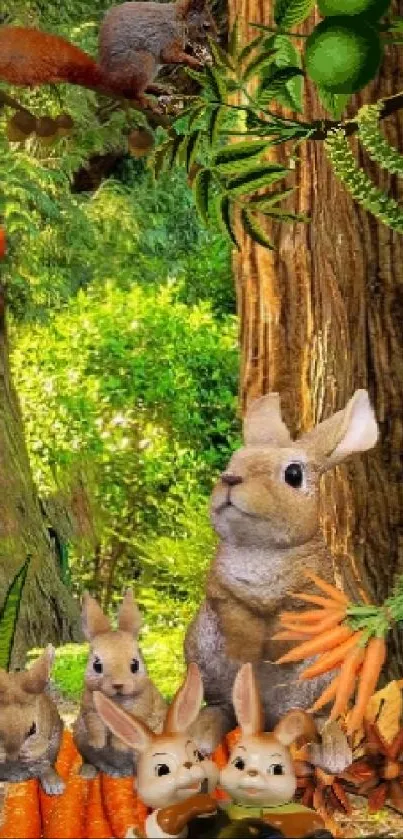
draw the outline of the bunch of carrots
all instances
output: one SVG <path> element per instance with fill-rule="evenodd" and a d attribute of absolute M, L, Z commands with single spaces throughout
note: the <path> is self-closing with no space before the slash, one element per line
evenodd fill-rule
<path fill-rule="evenodd" d="M 132 778 L 114 778 L 102 774 L 89 781 L 81 777 L 78 772 L 82 761 L 74 745 L 70 731 L 65 731 L 56 766 L 57 771 L 66 783 L 66 789 L 61 796 L 52 796 L 45 794 L 36 779 L 8 784 L 4 807 L 3 819 L 0 829 L 0 839 L 11 839 L 17 836 L 21 839 L 110 839 L 114 837 L 124 839 L 130 827 L 143 831 L 148 810 L 135 793 Z"/>
<path fill-rule="evenodd" d="M 336 669 L 336 673 L 310 710 L 317 711 L 333 701 L 330 719 L 335 720 L 346 713 L 350 701 L 357 689 L 355 703 L 347 722 L 347 733 L 352 734 L 361 727 L 368 701 L 375 691 L 386 656 L 385 632 L 368 638 L 368 633 L 361 629 L 354 629 L 348 624 L 349 612 L 355 610 L 345 594 L 309 570 L 304 575 L 316 585 L 322 594 L 294 593 L 291 597 L 313 604 L 315 608 L 304 611 L 281 612 L 280 619 L 282 629 L 273 636 L 274 640 L 301 642 L 277 660 L 277 664 L 296 662 L 318 655 L 316 661 L 304 669 L 298 678 L 302 680 L 314 678 Z M 375 612 L 379 607 L 372 607 Z"/>

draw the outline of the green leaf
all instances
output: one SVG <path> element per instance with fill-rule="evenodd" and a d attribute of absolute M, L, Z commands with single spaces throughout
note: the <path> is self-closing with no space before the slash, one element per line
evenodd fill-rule
<path fill-rule="evenodd" d="M 206 105 L 204 103 L 203 105 L 196 108 L 194 110 L 190 117 L 189 118 L 188 127 L 190 130 L 197 121 L 204 113 L 206 109 Z"/>
<path fill-rule="evenodd" d="M 274 18 L 276 25 L 285 28 L 289 28 L 302 23 L 308 18 L 314 6 L 315 0 L 275 0 L 274 9 Z"/>
<path fill-rule="evenodd" d="M 218 135 L 220 126 L 225 115 L 225 107 L 217 107 L 212 110 L 209 117 L 207 129 L 208 138 L 211 145 L 214 145 L 217 140 Z"/>
<path fill-rule="evenodd" d="M 261 156 L 268 144 L 267 141 L 254 142 L 246 141 L 245 142 L 235 143 L 229 145 L 223 148 L 217 153 L 213 159 L 212 164 L 217 170 L 225 174 L 240 171 L 253 160 Z"/>
<path fill-rule="evenodd" d="M 154 152 L 151 165 L 153 177 L 154 177 L 156 181 L 163 170 L 166 163 L 168 155 L 172 146 L 172 142 L 173 141 L 169 140 L 165 142 L 158 148 Z"/>
<path fill-rule="evenodd" d="M 204 71 L 207 79 L 207 87 L 216 101 L 221 102 L 225 99 L 226 91 L 225 78 L 219 70 L 218 68 L 205 65 Z"/>
<path fill-rule="evenodd" d="M 278 164 L 263 164 L 246 172 L 228 181 L 226 189 L 234 195 L 240 195 L 250 193 L 284 178 L 290 171 Z"/>
<path fill-rule="evenodd" d="M 225 52 L 216 41 L 209 37 L 208 40 L 209 45 L 216 62 L 219 66 L 224 67 L 232 71 L 236 70 L 235 69 L 235 63 L 231 60 L 232 56 Z"/>
<path fill-rule="evenodd" d="M 172 169 L 176 162 L 177 162 L 181 152 L 183 152 L 182 146 L 186 146 L 188 137 L 182 138 L 184 137 L 180 135 L 176 135 L 171 142 L 171 148 L 168 153 L 167 160 L 168 169 Z"/>
<path fill-rule="evenodd" d="M 194 131 L 188 138 L 188 143 L 187 141 L 185 160 L 186 169 L 188 172 L 192 164 L 196 155 L 198 148 L 198 144 L 200 137 L 200 131 Z"/>
<path fill-rule="evenodd" d="M 9 669 L 14 640 L 15 632 L 18 619 L 23 591 L 31 557 L 27 557 L 25 562 L 14 578 L 8 590 L 2 607 L 0 613 L 0 667 L 5 670 Z"/>
<path fill-rule="evenodd" d="M 231 31 L 229 35 L 228 50 L 230 57 L 235 58 L 239 55 L 239 23 L 238 18 L 236 18 L 233 26 Z"/>
<path fill-rule="evenodd" d="M 241 249 L 235 235 L 233 228 L 233 204 L 228 195 L 218 196 L 217 203 L 217 213 L 220 224 L 223 230 L 228 236 L 238 250 Z"/>
<path fill-rule="evenodd" d="M 253 51 L 255 49 L 261 44 L 263 39 L 263 35 L 259 35 L 248 44 L 242 49 L 239 55 L 239 64 L 243 63 L 249 56 Z"/>
<path fill-rule="evenodd" d="M 208 225 L 209 217 L 209 208 L 210 192 L 213 176 L 210 169 L 204 168 L 199 171 L 195 179 L 193 187 L 196 205 L 199 213 L 204 222 Z"/>
<path fill-rule="evenodd" d="M 302 63 L 300 54 L 289 37 L 283 34 L 275 35 L 272 46 L 276 51 L 275 65 L 280 69 L 287 67 L 296 67 L 301 68 Z M 277 95 L 277 101 L 286 107 L 302 113 L 303 107 L 302 99 L 303 97 L 303 87 L 304 79 L 300 76 L 295 76 L 286 81 L 284 90 Z"/>
<path fill-rule="evenodd" d="M 294 188 L 290 188 L 283 191 L 279 191 L 263 196 L 254 196 L 250 199 L 250 203 L 253 204 L 253 208 L 262 211 L 269 209 L 281 201 L 284 200 L 294 193 Z"/>
<path fill-rule="evenodd" d="M 341 116 L 351 98 L 351 94 L 337 94 L 331 93 L 323 88 L 317 86 L 319 97 L 324 108 L 331 114 L 334 119 L 340 119 Z"/>
<path fill-rule="evenodd" d="M 282 93 L 285 87 L 286 83 L 298 76 L 303 76 L 304 74 L 300 68 L 296 67 L 286 67 L 275 70 L 269 77 L 262 80 L 262 82 L 257 93 L 257 97 L 259 104 L 263 107 L 267 105 L 280 94 Z"/>
<path fill-rule="evenodd" d="M 273 50 L 269 52 L 263 52 L 256 57 L 248 64 L 243 73 L 243 82 L 247 81 L 251 76 L 258 74 L 272 65 L 275 59 L 275 51 Z"/>
<path fill-rule="evenodd" d="M 257 221 L 252 213 L 246 208 L 242 208 L 241 213 L 241 220 L 246 233 L 256 242 L 262 246 L 269 249 L 274 250 L 274 247 L 269 238 L 261 226 Z"/>

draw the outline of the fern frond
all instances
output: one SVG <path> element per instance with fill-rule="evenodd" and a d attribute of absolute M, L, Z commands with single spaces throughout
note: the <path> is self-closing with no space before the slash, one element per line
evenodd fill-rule
<path fill-rule="evenodd" d="M 357 116 L 357 121 L 359 125 L 359 137 L 370 158 L 375 161 L 383 168 L 391 173 L 403 176 L 403 155 L 396 149 L 388 143 L 381 130 L 380 125 L 380 114 L 384 103 L 380 101 L 374 104 L 368 105 L 361 108 Z"/>
<path fill-rule="evenodd" d="M 386 225 L 397 232 L 403 233 L 403 210 L 395 200 L 376 187 L 370 178 L 357 165 L 344 131 L 340 129 L 329 131 L 324 144 L 330 162 L 336 175 L 348 190 L 354 199 Z"/>

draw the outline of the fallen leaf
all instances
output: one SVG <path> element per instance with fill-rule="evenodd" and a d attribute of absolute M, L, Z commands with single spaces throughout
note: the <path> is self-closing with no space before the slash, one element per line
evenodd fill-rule
<path fill-rule="evenodd" d="M 400 724 L 403 708 L 402 693 L 396 681 L 391 681 L 382 689 L 376 692 L 371 698 L 368 703 L 365 718 L 370 722 L 377 720 L 377 726 L 380 733 L 383 738 L 387 743 L 391 743 L 399 731 L 401 726 Z"/>

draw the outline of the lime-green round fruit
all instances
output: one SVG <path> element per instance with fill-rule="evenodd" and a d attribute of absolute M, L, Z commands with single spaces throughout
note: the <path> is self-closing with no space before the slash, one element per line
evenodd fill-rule
<path fill-rule="evenodd" d="M 318 8 L 322 17 L 339 16 L 349 16 L 362 15 L 368 20 L 372 21 L 379 20 L 386 12 L 391 4 L 391 0 L 318 0 Z"/>
<path fill-rule="evenodd" d="M 378 32 L 361 18 L 341 16 L 326 18 L 315 28 L 306 41 L 305 54 L 305 66 L 308 77 L 318 85 L 332 93 L 352 94 L 362 89 L 377 74 L 383 55 L 382 45 Z"/>

